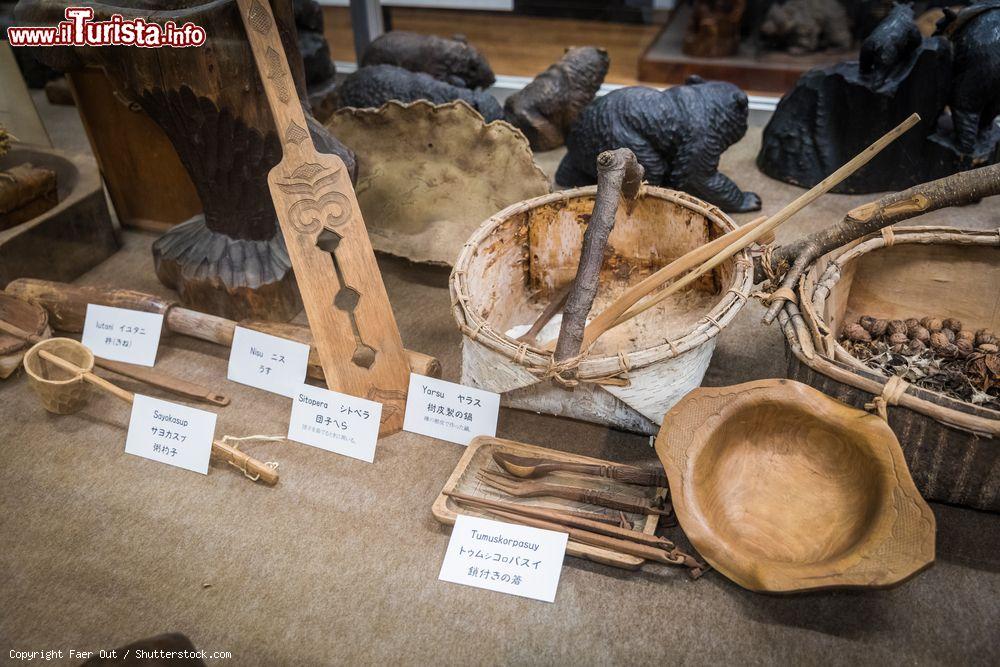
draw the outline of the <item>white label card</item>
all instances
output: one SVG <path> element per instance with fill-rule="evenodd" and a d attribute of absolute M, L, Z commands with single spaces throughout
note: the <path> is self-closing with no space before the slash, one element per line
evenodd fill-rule
<path fill-rule="evenodd" d="M 128 453 L 207 475 L 216 424 L 216 414 L 202 410 L 142 395 L 136 394 L 133 404 L 125 448 Z"/>
<path fill-rule="evenodd" d="M 554 603 L 568 538 L 566 533 L 557 532 L 458 514 L 439 577 L 440 580 L 467 585 Z"/>
<path fill-rule="evenodd" d="M 88 304 L 82 339 L 82 343 L 86 346 L 99 358 L 130 363 L 150 367 L 154 366 L 163 322 L 163 315 L 159 313 L 151 313 L 94 304 Z"/>
<path fill-rule="evenodd" d="M 308 385 L 301 384 L 293 399 L 288 435 L 288 439 L 373 463 L 380 425 L 382 404 Z"/>
<path fill-rule="evenodd" d="M 228 379 L 240 383 L 292 398 L 296 396 L 305 379 L 308 365 L 309 346 L 298 342 L 237 326 L 234 333 L 228 369 Z"/>
<path fill-rule="evenodd" d="M 495 436 L 500 402 L 500 395 L 459 384 L 411 373 L 403 429 L 407 431 L 425 435 L 467 446 L 473 438 L 482 435 Z"/>

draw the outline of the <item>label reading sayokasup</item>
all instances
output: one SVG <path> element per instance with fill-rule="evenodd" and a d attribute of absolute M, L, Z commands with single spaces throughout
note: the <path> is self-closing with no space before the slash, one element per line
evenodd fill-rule
<path fill-rule="evenodd" d="M 133 402 L 125 448 L 127 453 L 207 475 L 216 424 L 216 415 L 210 412 L 142 395 L 136 395 Z"/>

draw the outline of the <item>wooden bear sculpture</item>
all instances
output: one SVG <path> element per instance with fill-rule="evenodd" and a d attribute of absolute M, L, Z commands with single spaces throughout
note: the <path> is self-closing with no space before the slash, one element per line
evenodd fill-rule
<path fill-rule="evenodd" d="M 748 124 L 748 100 L 746 94 L 733 84 L 715 81 L 707 82 L 692 76 L 687 84 L 662 91 L 640 86 L 623 88 L 596 99 L 583 111 L 567 137 L 566 143 L 568 151 L 557 171 L 556 182 L 562 186 L 573 187 L 596 183 L 596 159 L 601 152 L 618 148 L 630 148 L 645 169 L 646 180 L 652 184 L 682 190 L 699 197 L 729 212 L 760 210 L 761 200 L 756 193 L 743 191 L 729 178 L 718 170 L 719 159 L 723 152 L 745 134 Z"/>

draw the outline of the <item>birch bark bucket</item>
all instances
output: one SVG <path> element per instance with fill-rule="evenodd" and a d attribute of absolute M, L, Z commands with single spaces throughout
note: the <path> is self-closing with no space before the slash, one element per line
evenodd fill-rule
<path fill-rule="evenodd" d="M 518 342 L 512 330 L 532 324 L 554 295 L 575 278 L 585 228 L 594 204 L 597 185 L 553 193 L 514 204 L 484 222 L 463 247 L 450 278 L 453 314 L 463 334 L 463 383 L 502 394 L 502 405 L 593 422 L 648 435 L 655 434 L 666 411 L 701 383 L 715 347 L 717 334 L 733 319 L 745 303 L 752 287 L 753 267 L 748 251 L 742 251 L 683 291 L 599 337 L 569 381 L 545 348 Z M 595 315 L 630 286 L 684 254 L 736 228 L 735 223 L 718 208 L 684 193 L 644 185 L 633 206 L 620 205 L 601 271 L 601 287 L 590 315 Z"/>
<path fill-rule="evenodd" d="M 843 325 L 869 313 L 886 319 L 929 316 L 958 317 L 967 327 L 1000 329 L 1000 231 L 975 231 L 941 227 L 895 227 L 846 245 L 820 258 L 808 268 L 798 286 L 798 304 L 788 302 L 779 317 L 789 348 L 787 376 L 808 384 L 856 408 L 874 404 L 873 397 L 881 397 L 889 423 L 899 440 L 915 484 L 925 498 L 1000 512 L 1000 411 L 988 408 L 886 377 L 851 355 L 838 341 Z"/>

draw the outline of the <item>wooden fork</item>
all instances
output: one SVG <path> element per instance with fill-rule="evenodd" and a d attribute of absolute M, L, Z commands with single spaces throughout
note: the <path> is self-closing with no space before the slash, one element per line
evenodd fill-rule
<path fill-rule="evenodd" d="M 586 488 L 535 481 L 527 481 L 484 470 L 477 472 L 477 479 L 487 485 L 516 497 L 531 497 L 548 496 L 635 513 L 668 516 L 672 510 L 653 507 L 639 499 L 632 496 Z"/>

